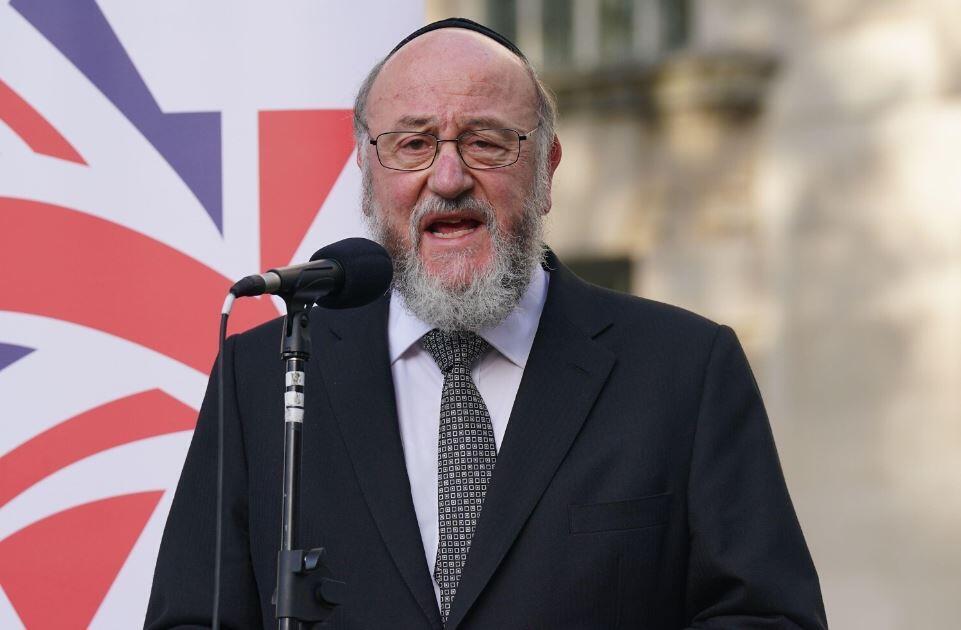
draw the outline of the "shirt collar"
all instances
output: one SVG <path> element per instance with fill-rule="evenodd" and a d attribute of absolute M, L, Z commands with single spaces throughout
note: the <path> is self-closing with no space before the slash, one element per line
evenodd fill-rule
<path fill-rule="evenodd" d="M 479 331 L 478 334 L 506 358 L 519 367 L 525 368 L 546 299 L 549 280 L 549 273 L 538 265 L 534 270 L 530 281 L 518 304 L 504 320 L 495 327 Z M 388 338 L 391 365 L 395 362 L 426 334 L 433 328 L 408 311 L 403 298 L 393 290 L 388 317 Z"/>

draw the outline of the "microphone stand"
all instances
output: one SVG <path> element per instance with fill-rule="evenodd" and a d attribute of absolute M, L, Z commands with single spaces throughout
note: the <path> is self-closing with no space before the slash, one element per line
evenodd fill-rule
<path fill-rule="evenodd" d="M 345 584 L 332 578 L 324 562 L 325 550 L 321 548 L 303 549 L 296 548 L 298 543 L 300 472 L 306 379 L 306 368 L 311 352 L 309 313 L 317 299 L 329 294 L 337 285 L 330 273 L 332 266 L 304 270 L 297 279 L 292 290 L 281 295 L 287 308 L 282 339 L 281 357 L 285 364 L 284 421 L 285 428 L 281 541 L 277 566 L 277 588 L 274 594 L 275 613 L 279 630 L 300 630 L 327 619 L 342 600 L 345 592 Z"/>

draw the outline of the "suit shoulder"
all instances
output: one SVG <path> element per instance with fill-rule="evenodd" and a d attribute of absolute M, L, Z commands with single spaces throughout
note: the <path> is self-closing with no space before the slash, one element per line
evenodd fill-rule
<path fill-rule="evenodd" d="M 234 342 L 245 345 L 261 343 L 267 337 L 279 335 L 284 320 L 284 316 L 279 316 L 243 331 L 229 335 L 234 338 Z"/>
<path fill-rule="evenodd" d="M 713 337 L 722 326 L 708 318 L 684 308 L 647 298 L 624 293 L 588 284 L 588 289 L 592 295 L 592 301 L 596 307 L 608 309 L 621 324 L 640 327 L 662 333 Z"/>
<path fill-rule="evenodd" d="M 279 348 L 280 339 L 284 318 L 282 315 L 243 331 L 229 335 L 228 340 L 236 348 L 246 352 L 254 348 L 264 347 L 268 345 L 274 349 Z"/>
<path fill-rule="evenodd" d="M 280 316 L 241 332 L 231 335 L 229 340 L 236 352 L 246 360 L 251 358 L 259 360 L 268 353 L 271 360 L 279 362 L 284 320 L 284 316 Z M 322 330 L 337 328 L 347 322 L 353 322 L 363 315 L 368 317 L 386 304 L 386 298 L 358 307 L 333 310 L 319 307 L 312 308 L 309 314 L 310 330 L 315 337 Z"/>
<path fill-rule="evenodd" d="M 624 373 L 640 378 L 653 378 L 663 390 L 676 390 L 685 384 L 697 388 L 718 342 L 730 329 L 687 309 L 650 299 L 599 288 L 591 287 L 592 308 L 607 311 L 609 324 L 595 339 L 618 357 Z"/>

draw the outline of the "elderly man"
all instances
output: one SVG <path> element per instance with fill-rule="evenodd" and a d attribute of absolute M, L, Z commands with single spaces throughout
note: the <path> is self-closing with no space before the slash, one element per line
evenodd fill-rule
<path fill-rule="evenodd" d="M 561 159 L 553 103 L 521 52 L 505 38 L 475 23 L 455 19 L 433 24 L 411 35 L 371 72 L 357 96 L 355 119 L 365 218 L 394 261 L 396 279 L 390 297 L 356 310 L 318 313 L 311 319 L 315 350 L 304 432 L 302 543 L 327 547 L 330 569 L 348 584 L 345 600 L 329 623 L 335 628 L 826 628 L 818 581 L 783 480 L 765 412 L 744 356 L 731 330 L 679 309 L 591 287 L 573 276 L 542 243 L 542 222 L 551 205 L 551 179 Z M 275 322 L 230 339 L 225 349 L 226 433 L 225 539 L 221 615 L 225 627 L 272 626 L 281 483 L 282 433 L 271 421 L 285 384 L 275 355 L 279 324 Z M 208 395 L 165 532 L 146 627 L 209 624 L 212 575 L 215 409 Z"/>

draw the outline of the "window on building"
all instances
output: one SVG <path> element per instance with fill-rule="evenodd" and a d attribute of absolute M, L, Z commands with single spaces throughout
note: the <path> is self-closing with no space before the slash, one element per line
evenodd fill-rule
<path fill-rule="evenodd" d="M 543 43 L 545 65 L 550 66 L 564 65 L 571 62 L 573 49 L 573 0 L 543 0 L 542 11 Z"/>
<path fill-rule="evenodd" d="M 634 0 L 600 0 L 599 6 L 600 16 L 599 24 L 600 32 L 600 57 L 603 63 L 616 64 L 629 60 L 633 57 L 634 39 Z"/>
<path fill-rule="evenodd" d="M 690 18 L 689 13 L 689 0 L 660 0 L 661 10 L 661 47 L 665 50 L 673 50 L 681 47 L 686 44 L 688 39 Z"/>
<path fill-rule="evenodd" d="M 552 70 L 561 70 L 572 65 L 588 68 L 599 65 L 621 65 L 626 63 L 655 61 L 663 53 L 685 46 L 688 40 L 691 8 L 691 0 L 487 0 L 484 4 L 484 19 L 488 25 L 513 41 L 522 49 L 533 55 L 534 61 Z M 518 17 L 525 16 L 539 16 L 540 28 L 518 25 Z"/>
<path fill-rule="evenodd" d="M 506 37 L 511 41 L 517 43 L 517 4 L 516 0 L 489 0 L 487 3 L 487 13 L 488 25 L 493 29 Z M 522 49 L 523 45 L 519 44 Z"/>

